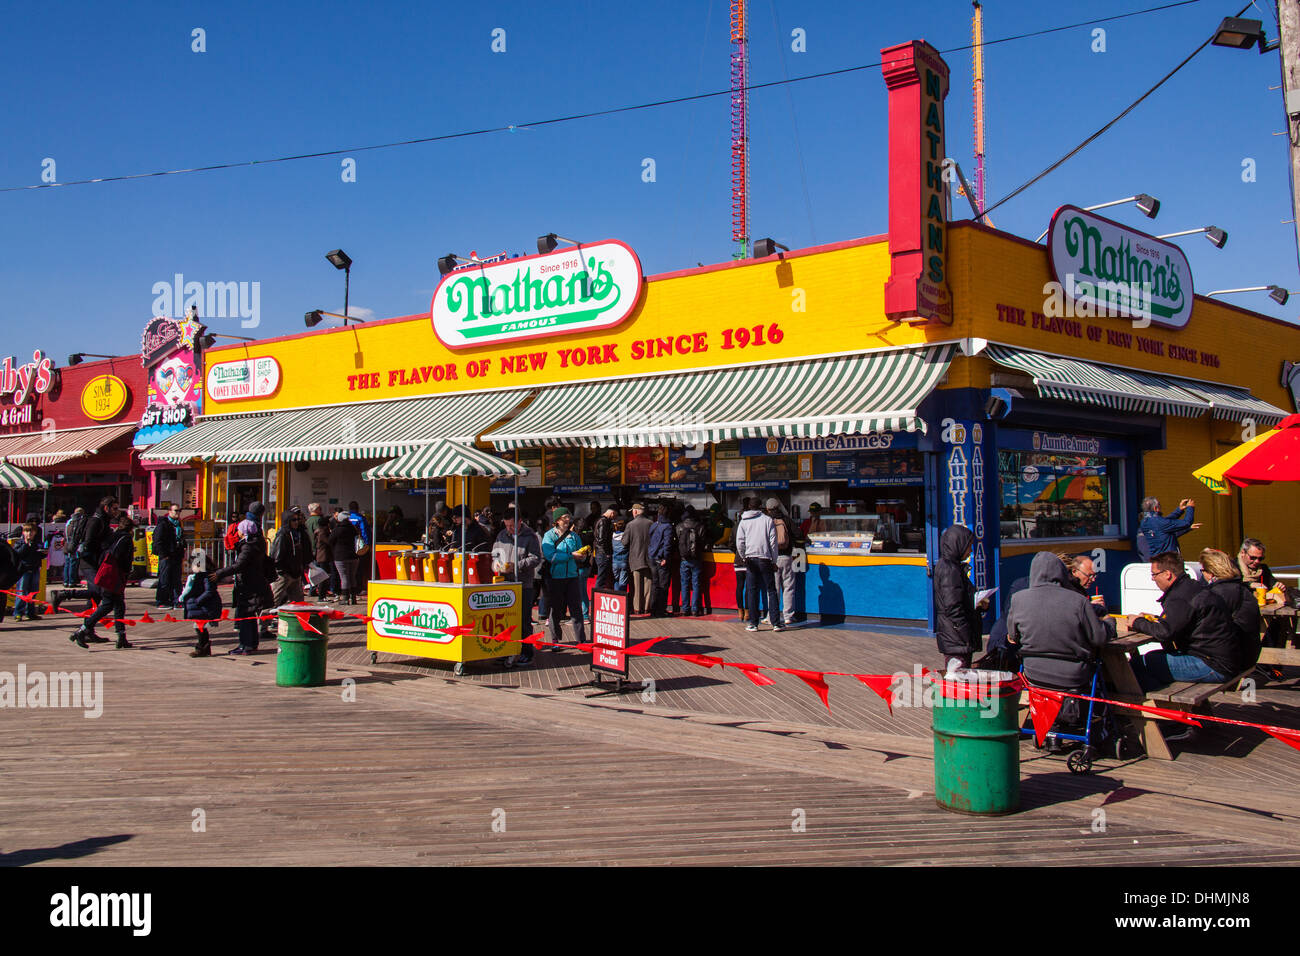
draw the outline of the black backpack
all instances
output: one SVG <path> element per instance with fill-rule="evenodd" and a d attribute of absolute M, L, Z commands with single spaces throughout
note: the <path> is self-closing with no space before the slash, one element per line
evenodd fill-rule
<path fill-rule="evenodd" d="M 679 556 L 684 560 L 695 560 L 699 559 L 698 532 L 695 527 L 683 522 L 676 530 L 676 534 Z"/>
<path fill-rule="evenodd" d="M 84 537 L 88 519 L 84 511 L 81 515 L 74 515 L 65 526 L 64 535 L 64 549 L 67 554 L 75 554 Z"/>

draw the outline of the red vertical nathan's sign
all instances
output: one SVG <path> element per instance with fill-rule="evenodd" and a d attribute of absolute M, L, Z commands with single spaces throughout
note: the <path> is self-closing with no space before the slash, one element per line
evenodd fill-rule
<path fill-rule="evenodd" d="M 882 72 L 889 91 L 889 245 L 892 272 L 884 288 L 885 314 L 896 321 L 937 321 L 951 324 L 953 317 L 952 302 L 947 282 L 946 261 L 947 184 L 944 177 L 945 141 L 944 100 L 948 91 L 948 66 L 926 41 L 916 40 L 881 50 Z"/>
<path fill-rule="evenodd" d="M 594 604 L 592 625 L 593 643 L 592 669 L 626 678 L 629 676 L 628 658 L 623 652 L 628 645 L 628 637 L 630 626 L 630 604 L 626 593 L 596 589 L 591 593 Z"/>

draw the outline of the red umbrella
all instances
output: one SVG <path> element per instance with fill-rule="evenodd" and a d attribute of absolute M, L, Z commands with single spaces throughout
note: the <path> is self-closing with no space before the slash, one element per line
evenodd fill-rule
<path fill-rule="evenodd" d="M 1252 484 L 1261 484 L 1276 481 L 1300 481 L 1300 414 L 1294 414 L 1283 419 L 1276 428 L 1276 432 L 1265 437 L 1254 448 L 1225 470 L 1224 477 L 1233 484 L 1242 487 Z"/>

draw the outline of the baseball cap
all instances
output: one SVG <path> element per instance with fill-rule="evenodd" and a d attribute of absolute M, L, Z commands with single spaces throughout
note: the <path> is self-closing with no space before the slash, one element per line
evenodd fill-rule
<path fill-rule="evenodd" d="M 776 497 L 767 498 L 765 506 L 767 510 L 778 510 L 782 507 L 780 502 Z"/>

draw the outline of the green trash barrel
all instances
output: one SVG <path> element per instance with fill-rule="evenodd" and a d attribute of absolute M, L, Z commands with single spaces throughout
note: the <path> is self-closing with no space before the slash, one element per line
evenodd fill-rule
<path fill-rule="evenodd" d="M 973 814 L 1007 814 L 1019 809 L 1019 769 L 1018 685 L 1015 674 L 1007 672 L 960 670 L 937 680 L 932 711 L 936 802 L 944 809 Z"/>
<path fill-rule="evenodd" d="M 281 686 L 321 686 L 325 680 L 329 616 L 332 610 L 324 605 L 304 604 L 286 604 L 278 609 L 278 635 L 279 648 L 276 671 L 276 685 Z"/>

